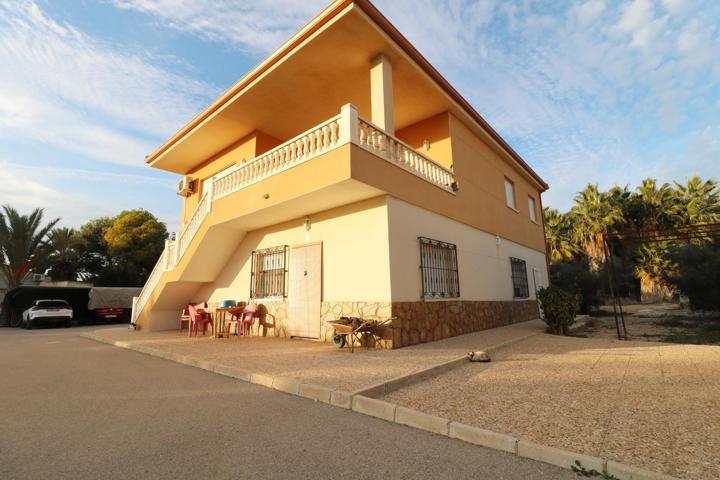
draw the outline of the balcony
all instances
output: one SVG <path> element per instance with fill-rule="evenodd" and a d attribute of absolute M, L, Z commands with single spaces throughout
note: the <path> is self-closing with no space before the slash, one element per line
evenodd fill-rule
<path fill-rule="evenodd" d="M 184 256 L 203 223 L 213 210 L 213 204 L 235 193 L 348 144 L 352 144 L 452 195 L 456 184 L 453 172 L 415 150 L 410 146 L 359 116 L 354 106 L 348 104 L 343 107 L 339 115 L 335 116 L 241 166 L 241 167 L 214 180 L 205 191 L 195 210 L 175 241 L 167 241 L 165 248 L 139 296 L 135 300 L 131 321 L 136 321 L 165 272 L 173 271 Z"/>

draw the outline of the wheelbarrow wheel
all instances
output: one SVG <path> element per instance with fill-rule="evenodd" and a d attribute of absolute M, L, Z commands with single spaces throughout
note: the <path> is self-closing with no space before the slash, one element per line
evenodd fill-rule
<path fill-rule="evenodd" d="M 333 338 L 333 344 L 338 348 L 342 348 L 346 343 L 346 335 L 336 334 L 335 334 Z"/>

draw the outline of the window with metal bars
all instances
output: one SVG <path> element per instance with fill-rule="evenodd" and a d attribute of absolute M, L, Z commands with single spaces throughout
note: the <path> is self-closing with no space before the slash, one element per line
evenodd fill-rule
<path fill-rule="evenodd" d="M 277 297 L 283 298 L 287 296 L 287 272 L 288 246 L 280 246 L 267 249 L 252 251 L 251 290 L 250 293 L 251 298 L 255 299 Z"/>
<path fill-rule="evenodd" d="M 513 286 L 513 294 L 514 298 L 529 298 L 529 288 L 526 263 L 525 261 L 520 259 L 511 257 L 510 259 L 511 263 L 511 271 Z"/>
<path fill-rule="evenodd" d="M 420 248 L 420 267 L 422 282 L 422 298 L 455 298 L 460 297 L 457 252 L 456 245 L 423 237 L 418 237 Z"/>

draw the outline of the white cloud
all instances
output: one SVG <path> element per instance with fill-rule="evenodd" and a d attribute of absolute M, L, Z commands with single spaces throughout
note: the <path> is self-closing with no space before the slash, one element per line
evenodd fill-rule
<path fill-rule="evenodd" d="M 674 15 L 682 14 L 688 10 L 692 1 L 686 0 L 662 0 L 662 3 L 665 9 L 670 13 Z"/>
<path fill-rule="evenodd" d="M 622 9 L 622 15 L 618 23 L 618 28 L 622 31 L 631 33 L 642 29 L 652 22 L 654 18 L 652 1 L 648 0 L 633 0 L 632 2 L 625 5 Z"/>
<path fill-rule="evenodd" d="M 686 176 L 697 174 L 701 175 L 709 171 L 717 172 L 720 161 L 720 125 L 715 125 L 707 127 L 700 132 L 697 132 L 691 135 L 688 144 L 688 152 L 687 154 L 689 171 Z"/>
<path fill-rule="evenodd" d="M 0 197 L 3 205 L 11 205 L 22 213 L 26 213 L 38 207 L 45 209 L 45 218 L 49 220 L 54 218 L 63 217 L 63 223 L 79 224 L 87 220 L 87 213 L 97 211 L 97 204 L 94 205 L 78 195 L 52 188 L 38 180 L 29 178 L 21 173 L 8 168 L 0 162 Z"/>
<path fill-rule="evenodd" d="M 113 0 L 113 4 L 119 8 L 133 10 L 154 16 L 165 26 L 185 32 L 195 34 L 207 40 L 230 43 L 234 45 L 246 48 L 254 53 L 270 51 L 278 46 L 314 15 L 327 5 L 327 0 L 265 0 L 261 2 L 252 2 L 245 0 L 230 0 L 221 2 L 205 0 Z"/>
<path fill-rule="evenodd" d="M 98 160 L 142 166 L 142 159 L 165 137 L 178 128 L 204 106 L 218 90 L 210 85 L 181 76 L 163 68 L 149 55 L 125 51 L 121 46 L 107 45 L 85 34 L 68 24 L 61 24 L 46 16 L 36 4 L 29 1 L 0 1 L 0 95 L 0 134 L 40 141 Z"/>

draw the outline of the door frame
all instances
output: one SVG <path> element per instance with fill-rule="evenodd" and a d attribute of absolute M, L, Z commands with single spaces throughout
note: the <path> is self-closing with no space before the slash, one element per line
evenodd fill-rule
<path fill-rule="evenodd" d="M 324 252 L 323 241 L 317 241 L 313 242 L 308 242 L 290 245 L 289 266 L 292 267 L 292 263 L 293 249 L 309 247 L 315 246 L 319 246 L 320 250 L 320 263 L 319 267 L 320 283 L 320 310 L 322 313 L 322 304 L 324 297 Z M 322 338 L 322 318 L 321 315 L 317 319 L 320 326 L 320 333 L 318 338 Z M 290 302 L 293 302 L 290 295 L 288 297 L 288 307 L 287 305 L 288 315 L 290 312 Z M 313 339 L 316 337 L 305 337 L 293 336 L 297 338 L 304 338 Z M 290 282 L 292 279 L 292 274 L 289 274 L 288 282 Z M 288 283 L 288 295 L 290 293 L 290 284 Z M 288 322 L 288 331 L 290 330 Z"/>

